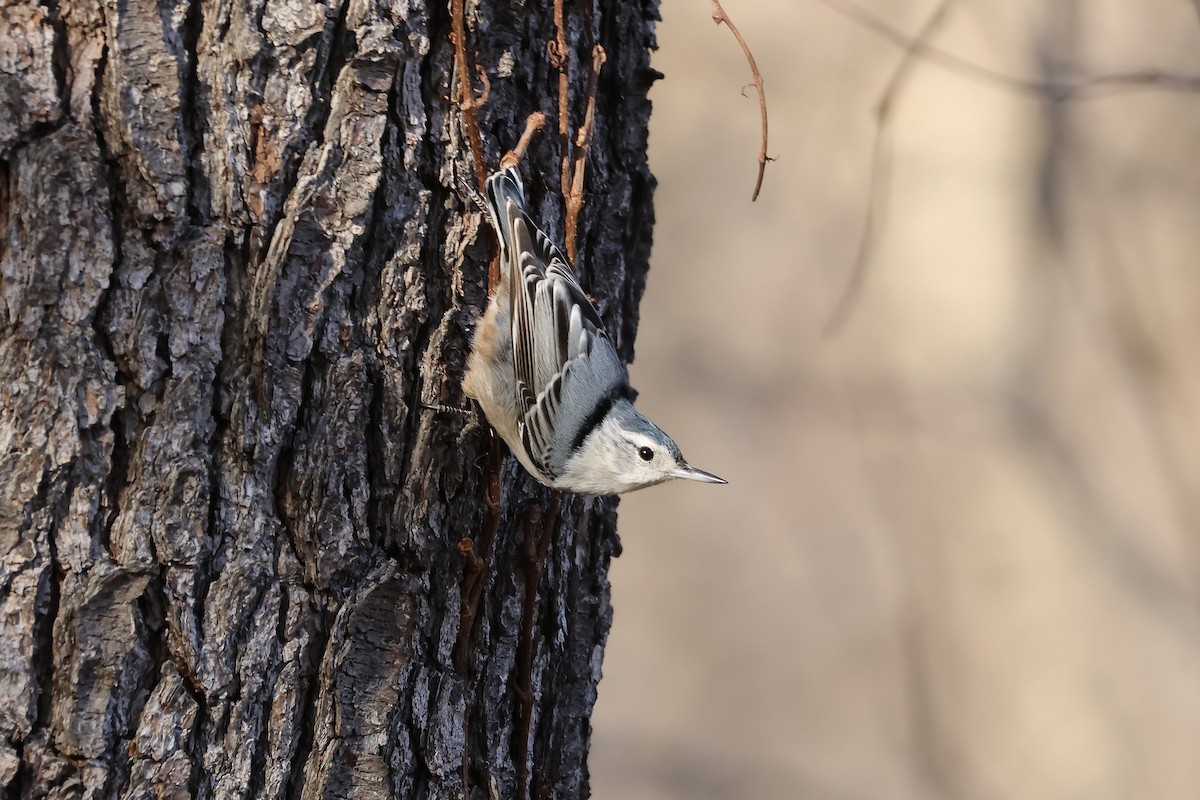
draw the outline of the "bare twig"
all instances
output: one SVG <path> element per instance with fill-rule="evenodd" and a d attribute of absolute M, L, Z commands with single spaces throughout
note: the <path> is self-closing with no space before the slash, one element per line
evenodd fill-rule
<path fill-rule="evenodd" d="M 587 91 L 587 102 L 584 120 L 577 133 L 574 154 L 574 164 L 570 192 L 565 196 L 566 206 L 565 238 L 568 260 L 578 271 L 576 260 L 576 235 L 579 215 L 584 202 L 584 181 L 588 151 L 594 127 L 596 98 L 600 71 L 607 57 L 602 45 L 594 44 L 592 51 L 592 60 Z"/>
<path fill-rule="evenodd" d="M 712 0 L 712 20 L 718 25 L 725 24 L 734 36 L 744 53 L 751 69 L 753 83 L 758 95 L 761 123 L 761 141 L 758 159 L 759 167 L 755 186 L 752 196 L 752 202 L 756 200 L 761 189 L 766 164 L 769 159 L 767 155 L 768 141 L 768 114 L 762 78 L 751 50 L 736 26 L 726 13 L 718 0 Z"/>
<path fill-rule="evenodd" d="M 927 19 L 918 34 L 910 43 L 887 84 L 876 108 L 876 133 L 872 150 L 867 208 L 857 251 L 846 286 L 825 328 L 825 335 L 833 335 L 840 330 L 861 293 L 878 234 L 886 213 L 887 190 L 891 175 L 890 122 L 896 101 L 917 61 L 915 57 L 921 47 L 943 23 L 954 0 L 943 0 Z"/>
<path fill-rule="evenodd" d="M 504 168 L 517 165 L 524 156 L 532 139 L 533 135 L 543 128 L 546 120 L 545 114 L 539 111 L 531 113 L 527 119 L 524 131 L 517 144 L 513 149 L 508 151 L 500 160 L 500 167 Z"/>
<path fill-rule="evenodd" d="M 560 189 L 564 198 L 568 196 L 570 187 L 569 142 L 569 53 L 565 36 L 565 27 L 563 5 L 563 0 L 554 0 L 553 16 L 556 29 L 556 39 L 547 45 L 551 66 L 559 70 L 558 105 L 558 122 L 561 160 L 560 165 Z"/>
<path fill-rule="evenodd" d="M 465 44 L 464 0 L 450 0 L 452 20 L 451 37 L 454 45 L 456 70 L 459 76 L 458 89 L 459 96 L 458 103 L 462 112 L 476 170 L 479 191 L 483 191 L 486 174 L 481 137 L 478 130 L 477 109 L 486 100 L 490 87 L 484 74 L 485 91 L 482 99 L 476 101 L 471 84 L 471 72 L 466 55 Z"/>
<path fill-rule="evenodd" d="M 587 102 L 584 121 L 578 130 L 574 142 L 570 140 L 569 87 L 569 57 L 565 37 L 565 25 L 563 13 L 563 0 L 554 0 L 554 17 L 556 28 L 556 40 L 547 43 L 551 66 L 559 70 L 558 125 L 560 144 L 560 182 L 566 210 L 565 233 L 565 247 L 568 259 L 577 271 L 576 246 L 578 218 L 584 202 L 583 190 L 587 156 L 595 120 L 595 110 L 599 73 L 607 58 L 604 48 L 598 44 L 592 45 L 592 58 L 587 89 Z"/>

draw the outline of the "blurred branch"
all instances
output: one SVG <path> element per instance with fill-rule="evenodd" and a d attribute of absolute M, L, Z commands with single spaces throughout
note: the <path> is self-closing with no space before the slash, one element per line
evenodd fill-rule
<path fill-rule="evenodd" d="M 891 175 L 890 122 L 892 109 L 918 58 L 974 80 L 1024 95 L 1060 102 L 1078 100 L 1126 91 L 1159 89 L 1193 92 L 1200 91 L 1200 76 L 1183 75 L 1151 69 L 1102 75 L 1073 81 L 1045 81 L 1014 76 L 974 63 L 930 44 L 933 33 L 942 25 L 952 0 L 943 0 L 930 16 L 915 37 L 911 37 L 852 0 L 817 0 L 836 12 L 903 48 L 905 53 L 888 83 L 876 110 L 877 131 L 872 150 L 868 207 L 859 246 L 847 284 L 825 327 L 825 336 L 834 335 L 842 328 L 860 295 L 887 206 L 887 191 Z M 1200 0 L 1192 1 L 1200 15 Z"/>
<path fill-rule="evenodd" d="M 915 39 L 851 0 L 817 0 L 823 4 L 866 29 L 876 33 L 917 56 L 963 76 L 1013 92 L 1058 100 L 1082 99 L 1100 94 L 1106 89 L 1109 94 L 1121 91 L 1150 90 L 1156 89 L 1192 92 L 1200 92 L 1200 76 L 1172 73 L 1151 69 L 1101 75 L 1075 81 L 1049 82 L 1012 75 L 975 63 L 930 44 L 919 36 Z M 1200 14 L 1200 0 L 1193 1 Z"/>
<path fill-rule="evenodd" d="M 763 81 L 752 52 L 736 26 L 724 11 L 718 0 L 712 0 L 712 18 L 717 25 L 725 24 L 734 36 L 744 53 L 751 69 L 753 84 L 758 95 L 761 125 L 761 141 L 758 159 L 758 172 L 755 186 L 752 195 L 752 202 L 758 198 L 764 176 L 766 163 L 770 160 L 767 154 L 768 142 L 768 118 Z"/>
<path fill-rule="evenodd" d="M 926 21 L 917 36 L 909 42 L 904 55 L 891 76 L 876 108 L 876 130 L 871 159 L 867 210 L 857 252 L 847 284 L 825 328 L 825 335 L 834 335 L 840 330 L 860 295 L 877 238 L 877 232 L 882 225 L 887 209 L 887 191 L 890 184 L 892 160 L 890 137 L 892 110 L 916 63 L 919 50 L 944 22 L 953 0 L 943 0 Z"/>

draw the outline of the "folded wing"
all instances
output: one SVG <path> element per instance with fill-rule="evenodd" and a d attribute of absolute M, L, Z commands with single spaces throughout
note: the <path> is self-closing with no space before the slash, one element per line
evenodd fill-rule
<path fill-rule="evenodd" d="M 494 213 L 503 226 L 504 252 L 507 259 L 515 377 L 525 418 L 521 426 L 522 442 L 531 460 L 551 479 L 557 477 L 580 440 L 583 426 L 595 423 L 594 410 L 626 390 L 627 373 L 604 331 L 599 315 L 574 277 L 562 254 L 524 213 L 519 178 L 502 173 L 493 180 L 506 182 L 488 187 Z"/>

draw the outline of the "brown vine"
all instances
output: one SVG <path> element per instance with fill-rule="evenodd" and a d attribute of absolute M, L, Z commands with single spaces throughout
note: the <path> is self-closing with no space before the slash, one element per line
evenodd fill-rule
<path fill-rule="evenodd" d="M 758 170 L 756 182 L 752 195 L 752 203 L 759 196 L 765 172 L 766 163 L 770 160 L 767 154 L 768 146 L 768 113 L 762 77 L 753 54 L 745 40 L 736 26 L 726 13 L 718 0 L 712 0 L 712 18 L 719 27 L 722 23 L 727 26 L 742 49 L 751 69 L 752 81 L 757 93 L 759 102 L 761 130 L 761 140 L 758 158 Z"/>

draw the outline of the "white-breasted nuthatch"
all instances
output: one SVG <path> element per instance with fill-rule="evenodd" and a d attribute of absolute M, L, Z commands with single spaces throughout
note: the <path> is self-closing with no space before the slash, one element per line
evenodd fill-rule
<path fill-rule="evenodd" d="M 501 280 L 476 331 L 462 388 L 480 404 L 486 417 L 523 465 L 540 482 L 553 488 L 594 495 L 619 494 L 677 478 L 726 484 L 725 480 L 687 464 L 674 440 L 634 408 L 626 369 L 604 329 L 600 316 L 577 282 L 563 254 L 526 214 L 522 182 L 516 167 L 508 167 L 488 177 L 486 205 L 500 241 Z"/>

